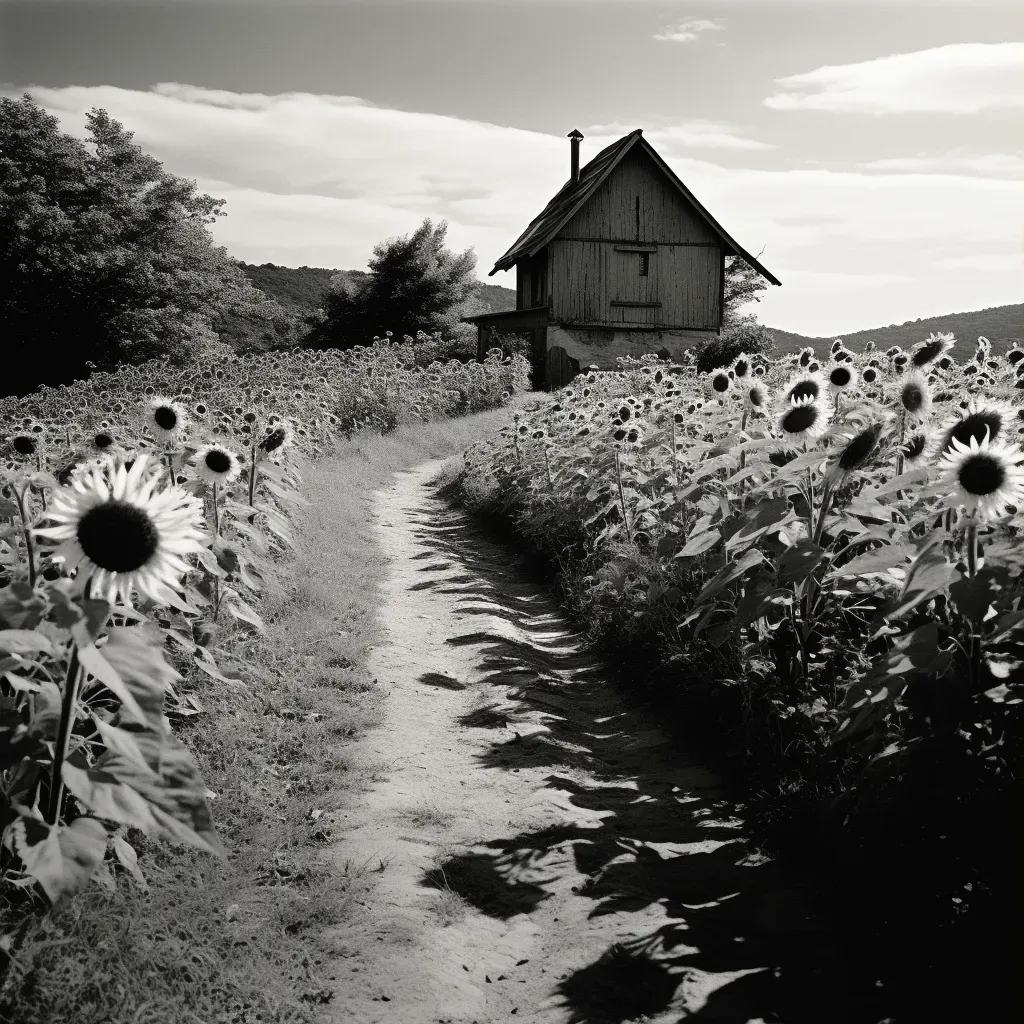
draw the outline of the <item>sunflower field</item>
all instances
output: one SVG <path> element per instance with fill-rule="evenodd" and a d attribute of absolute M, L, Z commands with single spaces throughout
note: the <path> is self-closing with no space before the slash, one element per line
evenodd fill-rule
<path fill-rule="evenodd" d="M 638 683 L 645 672 L 662 680 L 657 699 L 672 703 L 694 732 L 719 730 L 719 745 L 742 769 L 747 789 L 769 832 L 777 818 L 811 823 L 844 849 L 839 859 L 858 884 L 897 893 L 913 889 L 906 867 L 943 865 L 926 911 L 942 926 L 991 896 L 993 880 L 1015 874 L 1006 816 L 1019 814 L 1024 684 L 1024 404 L 1024 350 L 993 358 L 986 338 L 958 361 L 952 334 L 933 334 L 908 351 L 850 353 L 837 338 L 824 358 L 809 349 L 773 362 L 740 354 L 730 366 L 701 374 L 690 361 L 671 366 L 653 357 L 620 360 L 619 371 L 583 373 L 570 386 L 516 415 L 516 423 L 468 452 L 460 491 L 467 504 L 499 516 L 552 557 L 564 597 Z"/>
<path fill-rule="evenodd" d="M 316 458 L 352 434 L 500 406 L 528 384 L 526 362 L 492 356 L 483 365 L 451 361 L 417 369 L 388 338 L 346 353 L 299 351 L 226 359 L 188 371 L 159 361 L 92 376 L 85 381 L 0 402 L 0 787 L 2 893 L 9 906 L 55 903 L 94 879 L 110 887 L 129 874 L 145 885 L 128 829 L 224 855 L 209 808 L 208 792 L 190 750 L 176 737 L 170 721 L 201 713 L 202 701 L 181 679 L 198 676 L 211 686 L 237 686 L 245 667 L 218 665 L 214 641 L 223 627 L 263 630 L 256 606 L 274 559 L 291 545 L 290 516 L 304 502 L 294 454 Z"/>

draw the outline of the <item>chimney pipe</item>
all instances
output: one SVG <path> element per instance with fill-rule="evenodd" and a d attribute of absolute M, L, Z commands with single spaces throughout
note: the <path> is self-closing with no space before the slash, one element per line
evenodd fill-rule
<path fill-rule="evenodd" d="M 584 137 L 578 129 L 575 129 L 566 136 L 571 140 L 571 181 L 574 185 L 579 179 L 580 164 L 579 159 L 579 150 L 580 142 Z"/>

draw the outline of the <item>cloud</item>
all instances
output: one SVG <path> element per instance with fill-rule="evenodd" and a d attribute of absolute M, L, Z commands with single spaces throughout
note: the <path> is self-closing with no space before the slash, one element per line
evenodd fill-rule
<path fill-rule="evenodd" d="M 695 41 L 703 32 L 721 30 L 725 27 L 718 19 L 710 19 L 689 17 L 681 20 L 674 27 L 664 29 L 652 37 L 656 40 L 678 42 L 682 43 Z"/>
<path fill-rule="evenodd" d="M 888 158 L 858 163 L 859 168 L 886 172 L 971 174 L 975 175 L 1024 179 L 1024 150 L 1019 150 L 1015 153 L 998 153 L 967 155 L 958 150 L 953 150 L 944 154 L 934 155 L 919 154 L 913 157 Z"/>
<path fill-rule="evenodd" d="M 695 148 L 710 149 L 758 150 L 774 149 L 774 145 L 749 138 L 741 134 L 739 126 L 729 122 L 700 119 L 690 119 L 682 122 L 644 129 L 643 135 L 663 156 L 682 155 L 686 150 Z M 616 123 L 589 126 L 585 135 L 620 137 L 637 127 Z"/>
<path fill-rule="evenodd" d="M 448 243 L 456 252 L 474 247 L 481 279 L 569 177 L 570 147 L 564 136 L 377 106 L 351 96 L 237 94 L 166 83 L 147 92 L 95 86 L 27 90 L 61 120 L 63 130 L 83 135 L 86 111 L 99 106 L 136 134 L 136 142 L 174 173 L 196 179 L 202 190 L 227 200 L 226 213 L 212 228 L 219 243 L 247 262 L 364 268 L 376 242 L 414 231 L 425 217 L 449 221 Z M 732 124 L 691 121 L 653 126 L 643 134 L 726 230 L 783 281 L 755 307 L 766 324 L 819 335 L 943 312 L 1006 304 L 1020 295 L 1020 271 L 985 255 L 1017 252 L 1024 215 L 1024 190 L 1016 180 L 967 173 L 907 174 L 882 169 L 839 172 L 824 168 L 772 170 L 722 166 L 696 147 L 743 137 Z M 587 128 L 581 156 L 584 163 L 636 125 L 607 124 Z M 514 274 L 497 274 L 491 282 L 514 285 Z"/>
<path fill-rule="evenodd" d="M 979 253 L 950 257 L 935 261 L 935 266 L 951 269 L 962 269 L 998 273 L 1014 273 L 1021 274 L 1024 270 L 1024 250 L 1010 253 Z"/>
<path fill-rule="evenodd" d="M 1024 42 L 952 44 L 930 49 L 886 56 L 854 64 L 820 67 L 814 70 L 777 79 L 776 84 L 783 90 L 766 98 L 763 105 L 776 110 L 806 110 L 882 114 L 921 112 L 964 114 L 1024 108 Z"/>

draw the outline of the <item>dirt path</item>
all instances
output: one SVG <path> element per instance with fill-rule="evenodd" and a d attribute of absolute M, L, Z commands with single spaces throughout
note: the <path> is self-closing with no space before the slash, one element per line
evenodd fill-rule
<path fill-rule="evenodd" d="M 449 509 L 428 483 L 442 464 L 436 461 L 399 476 L 377 499 L 374 518 L 390 563 L 383 614 L 389 643 L 373 652 L 373 672 L 388 691 L 386 720 L 354 749 L 356 762 L 373 770 L 374 783 L 339 816 L 337 858 L 380 870 L 380 883 L 366 916 L 367 942 L 338 963 L 331 1019 L 359 1024 L 435 1024 L 523 1020 L 555 1024 L 685 1020 L 827 1022 L 842 1021 L 842 975 L 827 923 L 812 911 L 814 896 L 748 849 L 734 806 L 723 799 L 718 780 L 665 738 L 649 715 L 630 708 L 546 596 L 523 578 L 510 554 L 481 538 L 464 516 Z"/>

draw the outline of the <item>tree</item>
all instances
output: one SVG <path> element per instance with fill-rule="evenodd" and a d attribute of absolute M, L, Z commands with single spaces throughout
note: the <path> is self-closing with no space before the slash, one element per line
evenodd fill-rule
<path fill-rule="evenodd" d="M 767 288 L 767 283 L 760 273 L 738 256 L 726 257 L 724 273 L 725 279 L 723 321 L 723 327 L 739 318 L 738 309 L 751 301 L 759 302 L 761 292 Z"/>
<path fill-rule="evenodd" d="M 133 136 L 103 110 L 93 109 L 87 116 L 87 142 L 59 132 L 59 122 L 26 95 L 20 100 L 0 99 L 0 300 L 0 327 L 6 340 L 5 394 L 23 395 L 42 384 L 65 383 L 88 374 L 89 364 L 101 369 L 164 355 L 179 363 L 226 350 L 213 325 L 222 317 L 240 316 L 275 325 L 281 316 L 280 306 L 254 288 L 223 247 L 215 246 L 208 228 L 222 214 L 223 201 L 198 192 L 195 182 L 172 175 L 131 141 Z"/>
<path fill-rule="evenodd" d="M 739 353 L 771 355 L 775 349 L 774 337 L 766 328 L 759 324 L 753 314 L 740 315 L 739 308 L 752 301 L 760 301 L 760 293 L 768 287 L 761 274 L 739 257 L 726 258 L 723 321 L 720 335 L 697 345 L 694 351 L 695 362 L 699 370 L 706 372 L 731 364 Z"/>
<path fill-rule="evenodd" d="M 368 275 L 360 279 L 344 271 L 334 276 L 325 300 L 322 318 L 312 318 L 306 344 L 318 348 L 345 348 L 370 344 L 374 336 L 384 337 L 389 330 L 398 341 L 406 335 L 414 337 L 421 331 L 447 340 L 465 333 L 467 325 L 460 324 L 480 286 L 471 276 L 477 263 L 472 248 L 457 256 L 444 246 L 448 223 L 442 220 L 435 228 L 428 217 L 413 234 L 378 243 L 368 264 Z"/>

